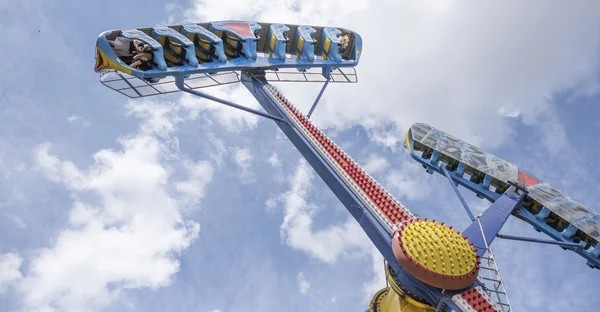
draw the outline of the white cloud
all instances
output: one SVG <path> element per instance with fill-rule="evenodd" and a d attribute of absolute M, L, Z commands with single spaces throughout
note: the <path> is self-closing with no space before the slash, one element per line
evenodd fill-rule
<path fill-rule="evenodd" d="M 387 160 L 374 154 L 373 154 L 368 157 L 366 165 L 363 168 L 368 172 L 372 174 L 375 174 L 383 171 L 388 168 L 389 164 Z"/>
<path fill-rule="evenodd" d="M 399 143 L 403 141 L 406 129 L 401 128 L 395 124 L 389 124 L 380 123 L 372 125 L 366 125 L 368 132 L 367 132 L 370 140 L 376 143 L 389 148 L 393 151 L 397 151 L 399 147 Z"/>
<path fill-rule="evenodd" d="M 253 175 L 250 169 L 251 167 L 251 163 L 254 158 L 249 148 L 232 148 L 232 156 L 234 161 L 241 171 L 240 174 L 240 178 L 245 182 L 249 182 L 253 181 Z"/>
<path fill-rule="evenodd" d="M 56 157 L 48 153 L 49 150 L 52 144 L 49 142 L 44 142 L 38 146 L 35 152 L 35 161 L 36 165 L 35 169 L 41 169 L 42 174 L 48 179 L 54 182 L 58 182 L 61 181 L 71 187 L 76 188 L 80 186 L 82 178 L 78 169 L 70 162 L 62 162 Z"/>
<path fill-rule="evenodd" d="M 271 211 L 276 207 L 277 203 L 277 199 L 273 197 L 269 197 L 266 201 L 265 204 L 268 211 Z"/>
<path fill-rule="evenodd" d="M 11 175 L 11 173 L 6 166 L 3 161 L 1 157 L 0 160 L 0 174 L 2 174 L 4 178 L 4 179 L 8 179 Z"/>
<path fill-rule="evenodd" d="M 84 129 L 90 126 L 91 124 L 88 120 L 80 116 L 74 115 L 70 116 L 66 119 L 71 123 L 76 124 L 78 124 Z"/>
<path fill-rule="evenodd" d="M 289 246 L 303 251 L 315 258 L 327 263 L 335 263 L 341 255 L 353 252 L 365 253 L 367 248 L 372 245 L 367 236 L 355 220 L 350 218 L 344 223 L 340 225 L 333 225 L 321 230 L 313 230 L 312 219 L 316 211 L 316 206 L 309 204 L 306 200 L 313 176 L 312 168 L 302 159 L 295 173 L 290 180 L 291 189 L 283 196 L 284 208 L 284 219 L 280 229 L 282 238 Z"/>
<path fill-rule="evenodd" d="M 406 161 L 399 162 L 399 166 L 395 167 L 387 176 L 386 179 L 387 184 L 391 191 L 396 191 L 399 197 L 403 197 L 409 200 L 423 199 L 430 194 L 430 188 L 427 188 L 429 176 L 420 165 L 415 162 L 410 162 Z"/>
<path fill-rule="evenodd" d="M 281 163 L 279 159 L 278 155 L 275 151 L 268 159 L 267 161 L 274 167 L 277 167 L 281 165 Z"/>
<path fill-rule="evenodd" d="M 233 157 L 235 162 L 241 169 L 245 171 L 249 169 L 251 164 L 251 159 L 252 161 L 253 157 L 249 149 L 245 148 L 235 148 L 234 150 Z"/>
<path fill-rule="evenodd" d="M 386 286 L 386 279 L 384 263 L 384 258 L 376 247 L 372 246 L 370 253 L 372 260 L 372 266 L 374 274 L 373 279 L 369 282 L 364 285 L 363 288 L 364 300 L 371 300 L 374 294 Z"/>
<path fill-rule="evenodd" d="M 306 279 L 303 272 L 299 272 L 297 276 L 297 280 L 299 289 L 299 292 L 304 295 L 306 295 L 310 289 L 311 285 L 310 284 Z"/>
<path fill-rule="evenodd" d="M 187 18 L 193 20 L 199 19 L 204 20 L 218 20 L 227 19 L 246 18 L 254 20 L 287 23 L 305 23 L 317 25 L 327 24 L 331 24 L 336 21 L 349 17 L 353 13 L 366 9 L 370 2 L 366 0 L 354 1 L 351 5 L 347 5 L 347 1 L 343 0 L 320 1 L 312 0 L 300 1 L 286 0 L 282 1 L 278 0 L 260 0 L 253 5 L 249 5 L 250 1 L 235 1 L 228 6 L 224 6 L 208 1 L 195 0 L 192 8 L 187 13 Z"/>
<path fill-rule="evenodd" d="M 503 116 L 510 118 L 516 118 L 520 116 L 521 114 L 519 110 L 520 109 L 514 108 L 509 110 L 509 109 L 504 106 L 502 106 L 498 109 L 498 113 Z"/>
<path fill-rule="evenodd" d="M 184 163 L 187 170 L 188 180 L 177 182 L 175 186 L 178 192 L 184 196 L 180 200 L 187 205 L 197 205 L 202 198 L 204 198 L 206 185 L 210 183 L 213 176 L 214 170 L 211 164 L 206 161 L 199 161 L 195 163 L 190 162 Z"/>
<path fill-rule="evenodd" d="M 140 130 L 141 132 L 149 134 L 154 134 L 162 136 L 166 135 L 174 130 L 175 125 L 183 120 L 183 118 L 179 116 L 180 107 L 176 106 L 175 103 L 151 100 L 152 99 L 144 99 L 140 101 L 136 100 L 137 101 L 129 100 L 126 107 L 128 115 L 132 115 L 143 120 Z"/>
<path fill-rule="evenodd" d="M 21 228 L 25 228 L 26 226 L 25 222 L 22 220 L 20 216 L 13 214 L 5 213 L 4 216 L 8 219 L 12 221 L 16 225 Z"/>
<path fill-rule="evenodd" d="M 183 93 L 179 100 L 179 105 L 188 111 L 188 117 L 192 119 L 199 118 L 202 111 L 211 112 L 210 118 L 203 121 L 207 123 L 212 123 L 214 119 L 228 131 L 234 132 L 238 132 L 243 130 L 254 129 L 258 123 L 260 117 L 256 115 L 231 107 L 195 96 Z M 232 86 L 213 87 L 202 91 L 208 94 L 251 108 L 258 110 L 262 109 L 256 100 L 252 97 L 247 89 L 240 84 Z"/>
<path fill-rule="evenodd" d="M 122 150 L 101 150 L 94 155 L 95 163 L 85 171 L 78 169 L 71 161 L 64 161 L 49 153 L 50 143 L 41 144 L 35 152 L 36 168 L 50 180 L 62 184 L 73 194 L 74 202 L 69 215 L 69 228 L 62 230 L 53 241 L 53 246 L 40 250 L 38 255 L 30 260 L 29 270 L 19 286 L 25 306 L 34 311 L 42 311 L 55 308 L 61 311 L 81 311 L 100 308 L 108 304 L 118 296 L 120 289 L 145 287 L 156 288 L 169 286 L 172 276 L 180 269 L 176 255 L 186 249 L 199 234 L 199 223 L 183 220 L 181 213 L 184 209 L 196 205 L 204 195 L 206 185 L 212 180 L 213 168 L 207 161 L 190 161 L 178 156 L 186 173 L 184 181 L 177 181 L 173 176 L 173 169 L 162 163 L 178 152 L 165 144 L 177 140 L 168 136 L 180 119 L 177 114 L 162 105 L 151 105 L 147 102 L 129 104 L 130 113 L 143 119 L 139 133 L 119 140 Z M 165 138 L 160 141 L 156 136 Z"/>
<path fill-rule="evenodd" d="M 22 262 L 22 258 L 16 253 L 8 253 L 0 254 L 0 293 L 6 292 L 6 288 L 22 278 L 20 267 Z"/>

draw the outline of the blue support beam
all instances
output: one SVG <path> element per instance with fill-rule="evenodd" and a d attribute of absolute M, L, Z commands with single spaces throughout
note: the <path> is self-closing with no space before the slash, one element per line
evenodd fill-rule
<path fill-rule="evenodd" d="M 469 217 L 471 221 L 475 221 L 475 217 L 474 215 L 468 206 L 462 195 L 459 191 L 456 185 L 456 183 L 452 178 L 450 174 L 444 165 L 442 165 L 441 168 L 444 174 L 447 178 L 452 187 L 459 199 L 465 210 L 469 216 Z"/>
<path fill-rule="evenodd" d="M 322 88 L 315 101 L 311 107 L 308 114 L 307 113 L 307 117 L 309 120 L 311 116 L 318 103 L 324 92 L 331 78 L 331 76 L 328 76 Z"/>
<path fill-rule="evenodd" d="M 518 193 L 519 191 L 516 187 L 512 186 L 507 190 L 481 215 L 477 217 L 475 221 L 470 224 L 463 232 L 464 236 L 468 237 L 469 241 L 476 246 L 487 249 L 515 208 L 520 206 L 526 194 L 525 192 Z M 477 252 L 478 255 L 484 254 L 485 250 L 479 249 Z"/>

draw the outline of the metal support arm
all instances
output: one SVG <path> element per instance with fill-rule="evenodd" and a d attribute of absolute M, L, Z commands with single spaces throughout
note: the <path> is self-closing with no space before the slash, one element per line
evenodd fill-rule
<path fill-rule="evenodd" d="M 516 236 L 501 234 L 497 234 L 497 237 L 500 238 L 510 240 L 514 240 L 530 242 L 545 244 L 557 245 L 567 247 L 581 248 L 582 246 L 578 244 L 574 243 L 571 243 L 555 241 L 547 240 L 532 238 Z"/>
<path fill-rule="evenodd" d="M 465 210 L 469 216 L 469 217 L 472 221 L 476 220 L 474 215 L 468 206 L 458 189 L 450 174 L 446 168 L 445 165 L 441 164 L 440 167 L 450 183 L 452 187 L 459 199 Z"/>
<path fill-rule="evenodd" d="M 318 103 L 324 92 L 331 78 L 331 76 L 327 76 L 327 78 L 315 101 L 309 111 L 307 115 L 307 117 L 309 120 L 311 116 Z"/>
<path fill-rule="evenodd" d="M 199 91 L 185 87 L 184 82 L 184 77 L 179 75 L 176 79 L 176 86 L 181 90 L 188 93 L 210 100 L 232 107 L 251 113 L 257 115 L 279 122 L 286 122 L 282 118 L 275 116 L 250 108 L 229 101 L 203 93 Z"/>

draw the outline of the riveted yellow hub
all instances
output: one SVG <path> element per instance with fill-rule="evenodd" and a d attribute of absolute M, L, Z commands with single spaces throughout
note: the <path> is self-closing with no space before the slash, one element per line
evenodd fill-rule
<path fill-rule="evenodd" d="M 415 222 L 408 224 L 402 233 L 401 241 L 408 256 L 425 268 L 432 272 L 444 275 L 453 276 L 458 276 L 466 274 L 473 270 L 477 261 L 475 253 L 467 240 L 460 234 L 447 227 L 436 222 L 424 221 L 426 222 Z"/>
<path fill-rule="evenodd" d="M 405 269 L 422 281 L 433 286 L 449 289 L 457 289 L 468 286 L 475 280 L 479 267 L 478 257 L 474 248 L 465 237 L 451 227 L 436 221 L 422 220 L 418 219 L 409 221 L 401 226 L 394 236 L 393 249 L 396 256 Z"/>

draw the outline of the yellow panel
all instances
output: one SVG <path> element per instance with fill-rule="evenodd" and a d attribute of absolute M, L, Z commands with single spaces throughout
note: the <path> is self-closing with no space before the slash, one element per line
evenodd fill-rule
<path fill-rule="evenodd" d="M 196 55 L 200 58 L 204 60 L 210 58 L 210 56 L 202 51 L 198 49 L 196 49 Z M 210 51 L 211 44 L 206 43 L 201 41 L 199 41 L 199 46 L 203 48 L 208 51 Z M 202 39 L 205 39 L 203 36 Z"/>
<path fill-rule="evenodd" d="M 386 288 L 383 288 L 374 295 L 369 308 L 369 312 L 435 312 L 435 307 L 417 301 L 402 293 L 397 293 L 390 287 Z"/>
<path fill-rule="evenodd" d="M 172 45 L 173 42 L 174 44 L 174 41 L 170 39 L 169 38 L 170 44 L 171 42 L 170 48 L 174 51 L 172 52 L 178 53 L 178 54 L 182 52 L 182 47 L 176 46 L 177 45 Z M 176 43 L 178 43 L 177 41 Z"/>
<path fill-rule="evenodd" d="M 195 52 L 196 56 L 199 58 L 199 62 L 201 60 L 205 60 L 209 58 L 210 57 L 201 51 L 202 50 L 197 49 L 195 50 L 196 54 Z"/>
<path fill-rule="evenodd" d="M 238 43 L 238 41 L 230 38 L 228 36 L 226 39 L 227 43 L 228 43 L 232 46 L 237 47 Z"/>
<path fill-rule="evenodd" d="M 389 285 L 389 287 L 382 289 L 375 294 L 370 304 L 369 312 L 435 312 L 435 307 L 416 301 L 402 291 L 390 274 L 389 266 L 386 266 L 386 279 Z"/>
<path fill-rule="evenodd" d="M 297 58 L 300 58 L 301 52 L 305 41 L 302 36 L 299 36 L 299 38 L 297 44 L 297 52 L 296 54 Z"/>
<path fill-rule="evenodd" d="M 129 66 L 124 66 L 112 60 L 107 56 L 105 55 L 103 51 L 96 47 L 95 66 L 94 70 L 97 72 L 103 70 L 114 69 L 128 74 L 132 74 L 132 70 Z"/>
<path fill-rule="evenodd" d="M 210 51 L 211 44 L 203 42 L 200 42 L 199 46 L 200 44 L 200 46 L 208 51 Z"/>
<path fill-rule="evenodd" d="M 408 152 L 411 152 L 410 139 L 409 140 L 410 129 L 405 136 L 403 144 L 404 144 L 405 148 L 407 148 Z"/>
<path fill-rule="evenodd" d="M 179 63 L 179 62 L 178 58 L 169 53 L 164 53 L 164 56 L 166 60 L 171 62 L 174 63 Z"/>
<path fill-rule="evenodd" d="M 276 41 L 276 38 L 274 34 L 272 34 L 270 43 L 270 47 L 271 51 L 274 49 Z"/>
<path fill-rule="evenodd" d="M 231 57 L 237 55 L 237 50 L 233 50 L 226 45 L 224 45 L 224 49 L 227 56 Z M 238 42 L 237 40 L 226 37 L 225 42 L 234 47 L 235 48 L 237 48 L 238 44 Z"/>
<path fill-rule="evenodd" d="M 325 37 L 325 41 L 323 46 L 323 50 L 326 55 L 329 51 L 331 43 L 331 40 L 327 37 Z"/>

